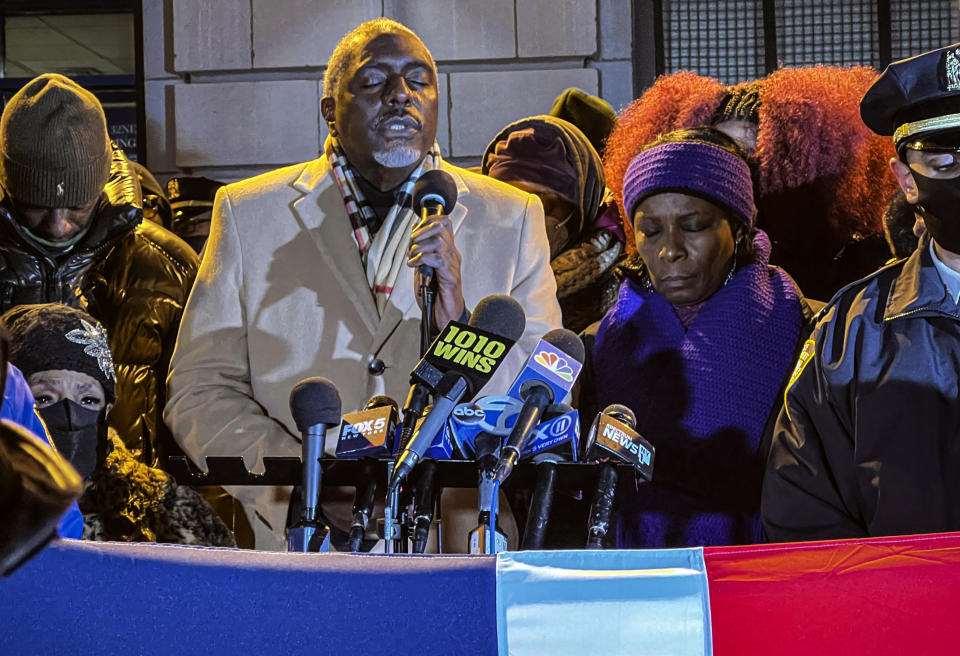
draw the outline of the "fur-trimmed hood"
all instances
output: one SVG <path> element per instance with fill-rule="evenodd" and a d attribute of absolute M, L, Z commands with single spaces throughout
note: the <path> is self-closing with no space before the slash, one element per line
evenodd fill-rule
<path fill-rule="evenodd" d="M 189 488 L 178 486 L 169 474 L 159 469 L 150 467 L 135 459 L 126 448 L 112 427 L 108 432 L 105 460 L 86 483 L 79 505 L 84 517 L 84 539 L 102 541 L 156 542 L 199 545 L 236 547 L 236 543 L 232 534 L 201 495 Z"/>

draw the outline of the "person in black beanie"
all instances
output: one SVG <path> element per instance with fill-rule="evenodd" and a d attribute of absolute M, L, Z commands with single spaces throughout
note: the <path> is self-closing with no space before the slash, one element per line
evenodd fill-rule
<path fill-rule="evenodd" d="M 581 130 L 598 153 L 603 153 L 606 140 L 615 126 L 617 118 L 617 113 L 611 105 L 600 97 L 592 95 L 576 87 L 570 87 L 557 96 L 550 110 L 549 115 L 569 122 Z"/>
<path fill-rule="evenodd" d="M 118 400 L 110 419 L 130 450 L 148 465 L 163 465 L 169 452 L 180 453 L 162 420 L 167 372 L 183 309 L 196 275 L 199 259 L 188 245 L 158 224 L 143 220 L 143 199 L 137 175 L 120 149 L 110 142 L 103 107 L 94 95 L 62 75 L 44 74 L 30 81 L 9 100 L 0 117 L 0 313 L 20 304 L 61 303 L 85 310 L 107 327 L 115 360 Z"/>
<path fill-rule="evenodd" d="M 84 539 L 95 540 L 163 542 L 215 546 L 237 546 L 233 536 L 203 497 L 192 489 L 178 486 L 167 473 L 137 461 L 126 448 L 116 431 L 108 426 L 107 417 L 116 402 L 116 376 L 106 331 L 94 318 L 79 310 L 58 304 L 20 305 L 2 316 L 11 338 L 10 362 L 22 370 L 36 399 L 37 410 L 46 425 L 55 446 L 84 479 L 84 492 L 78 503 L 84 518 Z"/>

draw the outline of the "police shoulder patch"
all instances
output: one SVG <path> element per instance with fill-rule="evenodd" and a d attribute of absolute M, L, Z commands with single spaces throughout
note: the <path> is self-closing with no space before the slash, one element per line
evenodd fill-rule
<path fill-rule="evenodd" d="M 783 401 L 783 407 L 786 412 L 788 419 L 791 419 L 787 397 L 788 392 L 799 378 L 806 366 L 813 358 L 815 351 L 815 342 L 812 338 L 805 341 L 805 342 L 799 355 L 798 360 L 790 377 L 789 381 L 784 390 Z"/>
<path fill-rule="evenodd" d="M 813 357 L 815 350 L 815 341 L 812 339 L 807 339 L 804 344 L 787 386 L 787 390 L 793 385 L 802 373 L 806 366 Z"/>

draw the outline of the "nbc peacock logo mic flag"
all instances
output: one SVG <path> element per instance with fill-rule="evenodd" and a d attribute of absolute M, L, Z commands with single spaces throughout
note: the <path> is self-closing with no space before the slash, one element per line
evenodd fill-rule
<path fill-rule="evenodd" d="M 540 340 L 508 392 L 509 396 L 519 399 L 523 398 L 520 392 L 521 387 L 526 380 L 537 379 L 545 382 L 553 388 L 555 402 L 562 402 L 566 397 L 580 372 L 582 365 L 565 353 L 548 342 Z"/>
<path fill-rule="evenodd" d="M 534 360 L 561 378 L 572 383 L 574 379 L 574 375 L 573 370 L 568 363 L 567 359 L 559 356 L 555 353 L 542 350 L 534 356 Z"/>

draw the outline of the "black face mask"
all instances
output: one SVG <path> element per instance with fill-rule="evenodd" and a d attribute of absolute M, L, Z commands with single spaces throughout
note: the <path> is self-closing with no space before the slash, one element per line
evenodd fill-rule
<path fill-rule="evenodd" d="M 923 219 L 927 230 L 939 246 L 953 253 L 960 253 L 960 178 L 946 179 L 935 179 L 924 176 L 914 171 L 913 175 L 918 191 L 918 200 L 917 207 Z"/>
<path fill-rule="evenodd" d="M 67 459 L 83 478 L 88 478 L 105 458 L 106 438 L 105 410 L 93 410 L 85 408 L 69 399 L 65 399 L 59 402 L 37 410 L 48 430 L 56 448 L 63 457 Z"/>

